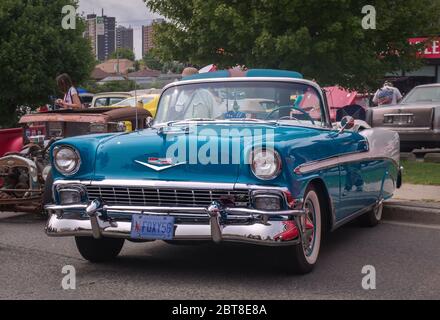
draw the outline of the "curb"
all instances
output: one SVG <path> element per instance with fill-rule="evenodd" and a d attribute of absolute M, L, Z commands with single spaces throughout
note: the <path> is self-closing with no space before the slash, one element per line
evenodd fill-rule
<path fill-rule="evenodd" d="M 384 203 L 383 220 L 388 221 L 395 221 L 411 223 L 415 223 L 431 225 L 440 225 L 440 203 L 434 203 L 415 201 L 389 200 Z"/>

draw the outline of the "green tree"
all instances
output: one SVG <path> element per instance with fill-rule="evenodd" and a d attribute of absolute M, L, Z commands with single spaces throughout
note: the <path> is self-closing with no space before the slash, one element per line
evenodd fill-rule
<path fill-rule="evenodd" d="M 108 57 L 111 59 L 118 59 L 116 58 L 123 59 L 129 59 L 127 60 L 135 61 L 135 55 L 133 51 L 129 49 L 125 48 L 118 48 Z"/>
<path fill-rule="evenodd" d="M 125 92 L 134 90 L 136 87 L 135 82 L 131 80 L 126 80 L 122 81 L 111 81 L 104 84 L 99 84 L 93 81 L 91 81 L 84 83 L 83 87 L 88 91 L 93 93 L 110 92 Z"/>
<path fill-rule="evenodd" d="M 163 64 L 160 60 L 153 52 L 150 51 L 146 53 L 143 58 L 144 65 L 148 68 L 152 70 L 160 70 L 163 68 Z"/>
<path fill-rule="evenodd" d="M 232 66 L 239 64 L 254 68 L 275 68 L 296 70 L 324 85 L 338 84 L 348 88 L 361 89 L 375 87 L 387 72 L 413 69 L 421 65 L 414 52 L 421 47 L 412 47 L 408 42 L 408 38 L 416 36 L 436 36 L 440 29 L 438 14 L 440 7 L 440 0 L 408 0 L 404 1 L 376 0 L 257 0 L 249 1 L 227 0 L 144 0 L 151 10 L 168 18 L 166 23 L 155 25 L 155 40 L 157 56 L 163 61 L 189 61 L 194 64 L 201 65 L 216 63 L 221 67 Z M 377 13 L 377 28 L 368 30 L 362 29 L 362 19 L 367 15 L 362 13 L 362 8 L 366 5 L 373 5 Z"/>
<path fill-rule="evenodd" d="M 0 6 L 0 126 L 14 125 L 17 120 L 16 110 L 18 106 L 26 105 L 32 107 L 47 103 L 49 95 L 58 94 L 55 81 L 57 75 L 64 72 L 68 72 L 77 85 L 89 77 L 94 61 L 89 41 L 83 38 L 85 27 L 84 21 L 78 17 L 75 29 L 66 30 L 62 28 L 62 8 L 66 5 L 73 5 L 77 7 L 77 2 L 72 0 L 1 0 Z"/>
<path fill-rule="evenodd" d="M 164 62 L 163 64 L 162 71 L 163 73 L 167 73 L 169 72 L 178 74 L 182 73 L 182 72 L 185 67 L 186 66 L 182 63 L 175 61 L 171 61 L 167 62 Z"/>

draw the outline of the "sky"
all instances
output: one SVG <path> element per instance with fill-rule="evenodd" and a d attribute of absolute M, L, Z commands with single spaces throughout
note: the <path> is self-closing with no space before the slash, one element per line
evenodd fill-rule
<path fill-rule="evenodd" d="M 107 16 L 116 17 L 117 25 L 130 26 L 134 29 L 134 49 L 137 59 L 142 59 L 142 30 L 140 26 L 150 24 L 152 20 L 159 17 L 159 15 L 151 13 L 146 6 L 143 0 L 79 0 L 79 13 L 89 14 L 94 13 L 101 15 L 101 10 L 104 9 L 104 14 Z"/>

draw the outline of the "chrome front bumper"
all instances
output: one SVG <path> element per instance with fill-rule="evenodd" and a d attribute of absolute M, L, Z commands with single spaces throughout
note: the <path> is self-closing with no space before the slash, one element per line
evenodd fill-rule
<path fill-rule="evenodd" d="M 97 200 L 88 205 L 50 205 L 45 208 L 50 215 L 46 228 L 47 235 L 55 237 L 70 236 L 92 236 L 96 238 L 107 237 L 131 239 L 131 214 L 161 215 L 174 216 L 176 220 L 173 240 L 212 240 L 217 243 L 223 241 L 240 242 L 273 246 L 298 244 L 301 240 L 302 232 L 298 229 L 298 236 L 292 239 L 291 226 L 294 221 L 296 226 L 300 226 L 300 218 L 305 212 L 301 209 L 278 211 L 263 211 L 241 208 L 223 208 L 216 202 L 207 208 L 197 207 L 193 208 L 183 207 L 129 207 L 100 205 Z"/>

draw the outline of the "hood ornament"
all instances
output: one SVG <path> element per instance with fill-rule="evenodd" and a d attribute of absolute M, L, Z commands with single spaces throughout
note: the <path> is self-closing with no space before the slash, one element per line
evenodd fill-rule
<path fill-rule="evenodd" d="M 141 161 L 135 160 L 135 162 L 156 171 L 161 171 L 174 167 L 185 164 L 188 162 L 183 162 L 173 163 L 173 159 L 171 158 L 155 158 L 151 157 L 149 158 L 148 159 L 148 163 L 143 162 Z"/>

